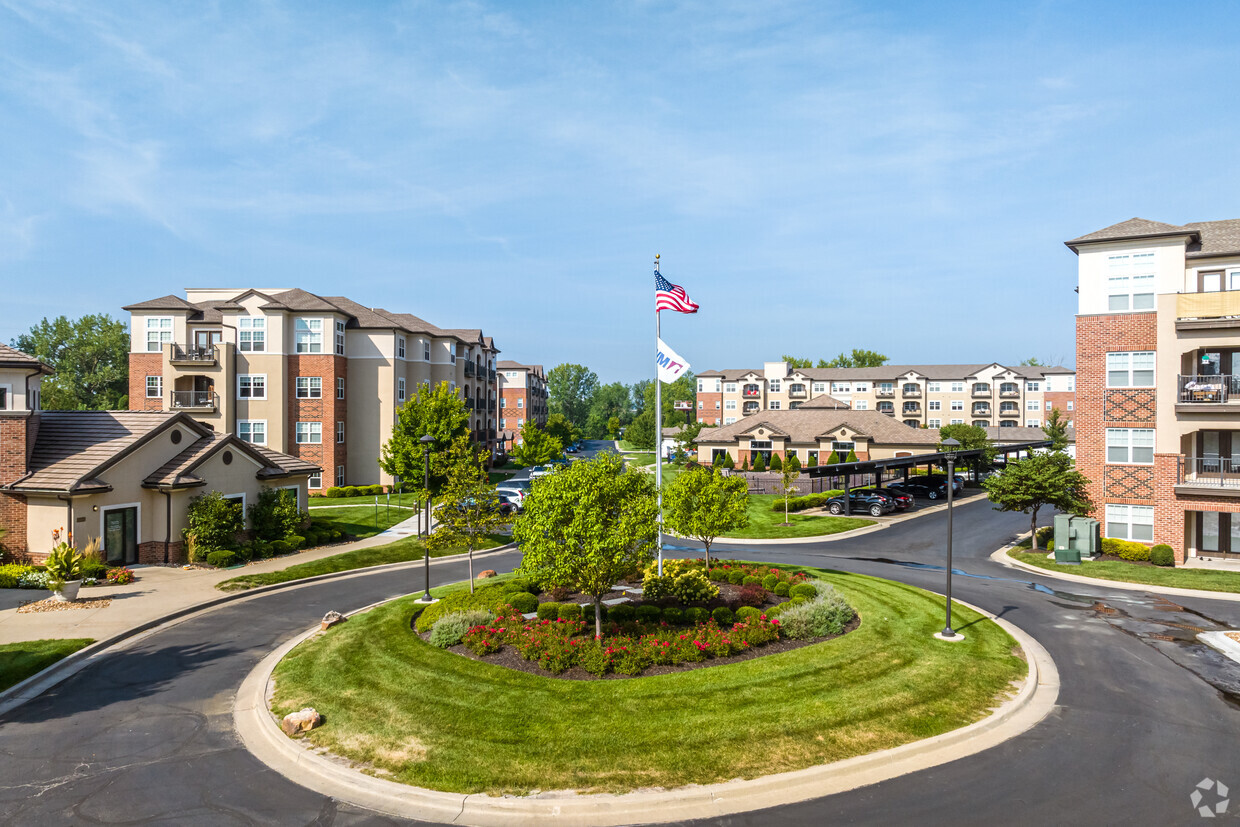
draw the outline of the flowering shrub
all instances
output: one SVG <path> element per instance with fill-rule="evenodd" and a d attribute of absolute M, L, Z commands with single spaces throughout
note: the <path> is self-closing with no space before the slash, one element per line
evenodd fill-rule
<path fill-rule="evenodd" d="M 39 571 L 35 570 L 22 575 L 18 579 L 18 588 L 35 589 L 46 589 L 50 577 L 46 571 Z"/>
<path fill-rule="evenodd" d="M 0 588 L 19 588 L 21 579 L 25 576 L 34 572 L 34 566 L 12 563 L 0 565 Z"/>
<path fill-rule="evenodd" d="M 816 596 L 803 603 L 791 607 L 780 614 L 780 621 L 785 634 L 792 639 L 804 639 L 841 634 L 855 615 L 854 611 L 840 595 L 829 584 L 819 581 L 817 585 Z"/>
<path fill-rule="evenodd" d="M 707 601 L 719 595 L 719 588 L 712 583 L 699 571 L 686 571 L 676 576 L 671 585 L 671 594 L 683 603 L 687 604 Z"/>

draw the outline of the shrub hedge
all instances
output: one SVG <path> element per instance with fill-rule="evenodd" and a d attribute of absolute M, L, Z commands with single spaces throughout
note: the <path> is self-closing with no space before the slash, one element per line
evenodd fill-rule
<path fill-rule="evenodd" d="M 1167 567 L 1171 567 L 1175 565 L 1174 551 L 1170 545 L 1160 544 L 1152 547 L 1149 552 L 1149 556 L 1150 562 L 1157 566 Z"/>
<path fill-rule="evenodd" d="M 815 508 L 825 507 L 828 499 L 843 493 L 843 489 L 788 498 L 788 512 L 797 512 Z M 772 504 L 771 511 L 780 514 L 784 513 L 784 504 L 782 499 Z"/>
<path fill-rule="evenodd" d="M 206 563 L 217 568 L 226 568 L 233 565 L 237 559 L 237 555 L 233 551 L 225 550 L 218 550 L 210 552 L 206 556 Z"/>
<path fill-rule="evenodd" d="M 536 611 L 538 607 L 538 600 L 536 596 L 526 591 L 518 591 L 516 592 L 506 592 L 505 597 L 510 605 L 518 612 L 525 614 Z"/>
<path fill-rule="evenodd" d="M 1110 538 L 1105 538 L 1101 540 L 1102 551 L 1106 554 L 1116 555 L 1125 560 L 1136 562 L 1150 561 L 1150 548 L 1139 542 Z"/>
<path fill-rule="evenodd" d="M 536 610 L 538 619 L 543 620 L 553 620 L 557 618 L 560 606 L 559 602 L 549 601 L 539 605 Z"/>

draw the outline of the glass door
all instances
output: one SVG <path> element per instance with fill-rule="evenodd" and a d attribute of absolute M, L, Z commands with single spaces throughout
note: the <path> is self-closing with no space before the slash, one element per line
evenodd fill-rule
<path fill-rule="evenodd" d="M 108 565 L 120 565 L 137 563 L 137 507 L 107 510 L 104 515 L 104 548 Z"/>

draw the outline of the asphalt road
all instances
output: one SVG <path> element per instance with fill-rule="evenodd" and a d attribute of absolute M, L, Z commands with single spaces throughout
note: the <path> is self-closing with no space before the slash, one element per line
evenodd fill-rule
<path fill-rule="evenodd" d="M 1035 729 L 994 749 L 947 765 L 825 799 L 700 823 L 727 825 L 914 824 L 1189 824 L 1200 822 L 1188 796 L 1206 776 L 1240 790 L 1240 676 L 1232 664 L 1192 641 L 1193 630 L 1240 626 L 1240 604 L 1214 600 L 1165 601 L 1143 593 L 1089 587 L 1060 589 L 1056 581 L 1016 573 L 985 558 L 1028 524 L 1025 516 L 994 513 L 985 502 L 957 510 L 955 595 L 1021 625 L 1041 641 L 1058 663 L 1062 684 L 1058 710 Z M 347 610 L 415 589 L 420 574 L 369 574 L 243 601 L 153 635 L 75 675 L 49 693 L 0 718 L 0 824 L 346 825 L 406 823 L 352 808 L 288 781 L 249 756 L 232 730 L 231 698 L 244 677 L 266 653 L 312 624 L 329 609 Z M 887 577 L 942 591 L 945 516 L 933 514 L 854 539 L 811 545 L 714 548 L 722 556 L 798 562 Z M 464 578 L 464 562 L 434 567 L 436 584 Z M 503 571 L 519 562 L 516 551 L 488 557 L 486 565 Z M 1238 797 L 1225 819 L 1240 813 Z"/>

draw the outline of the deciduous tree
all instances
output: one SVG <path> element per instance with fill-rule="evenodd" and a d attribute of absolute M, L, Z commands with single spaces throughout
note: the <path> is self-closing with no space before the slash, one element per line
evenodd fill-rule
<path fill-rule="evenodd" d="M 982 483 L 991 500 L 1000 511 L 1017 511 L 1031 514 L 1032 549 L 1037 551 L 1037 515 L 1042 506 L 1051 506 L 1060 511 L 1075 514 L 1084 514 L 1091 510 L 1092 504 L 1087 492 L 1088 480 L 1074 468 L 1073 459 L 1064 453 L 1052 451 L 1034 454 L 1027 459 L 1009 462 L 1001 475 L 992 476 Z"/>
<path fill-rule="evenodd" d="M 871 350 L 853 348 L 849 354 L 842 353 L 830 361 L 819 359 L 817 367 L 822 368 L 841 368 L 879 367 L 885 365 L 890 358 Z"/>
<path fill-rule="evenodd" d="M 509 520 L 500 513 L 500 503 L 496 489 L 485 469 L 485 453 L 480 451 L 464 436 L 458 436 L 445 457 L 446 477 L 441 490 L 442 500 L 435 514 L 437 524 L 427 542 L 431 548 L 467 548 L 470 590 L 474 591 L 473 553 L 485 536 L 495 531 Z"/>
<path fill-rule="evenodd" d="M 654 556 L 657 533 L 657 509 L 653 479 L 646 473 L 626 473 L 620 456 L 605 452 L 590 460 L 578 461 L 557 472 L 539 479 L 531 488 L 523 512 L 515 522 L 514 537 L 523 550 L 522 569 L 546 585 L 573 589 L 594 598 L 596 636 L 601 636 L 601 600 L 620 579 L 645 565 Z"/>
<path fill-rule="evenodd" d="M 463 402 L 445 380 L 433 388 L 426 384 L 420 385 L 411 398 L 397 409 L 391 437 L 381 448 L 379 463 L 382 470 L 402 480 L 421 482 L 424 477 L 424 447 L 419 439 L 429 434 L 435 440 L 430 445 L 432 477 L 442 480 L 446 471 L 446 454 L 457 438 L 468 434 L 468 415 Z"/>
<path fill-rule="evenodd" d="M 717 538 L 727 532 L 743 528 L 749 524 L 748 511 L 749 497 L 745 477 L 725 475 L 703 466 L 686 470 L 664 484 L 663 493 L 664 524 L 676 534 L 697 540 L 704 544 L 706 565 L 710 567 L 710 546 Z"/>
<path fill-rule="evenodd" d="M 561 413 L 577 428 L 583 428 L 586 423 L 594 397 L 598 389 L 598 376 L 583 365 L 571 363 L 565 363 L 553 367 L 547 374 L 547 384 L 549 408 L 550 413 Z"/>
<path fill-rule="evenodd" d="M 654 449 L 656 441 L 655 434 L 655 416 L 653 408 L 643 411 L 626 426 L 624 433 L 624 439 L 636 447 L 643 449 Z"/>
<path fill-rule="evenodd" d="M 528 467 L 547 463 L 563 455 L 563 444 L 555 437 L 540 428 L 531 420 L 527 420 L 521 428 L 519 444 L 512 450 L 512 459 L 520 465 Z"/>
<path fill-rule="evenodd" d="M 799 478 L 801 471 L 799 461 L 796 456 L 791 455 L 780 470 L 785 509 L 785 521 L 783 525 L 789 525 L 789 500 L 792 494 L 799 491 L 794 484 Z M 771 470 L 776 470 L 773 465 Z"/>
<path fill-rule="evenodd" d="M 549 415 L 543 430 L 560 442 L 562 448 L 571 444 L 579 437 L 579 432 L 564 414 L 554 413 Z"/>
<path fill-rule="evenodd" d="M 994 459 L 994 445 L 987 435 L 987 431 L 983 427 L 964 424 L 954 424 L 941 427 L 939 431 L 940 441 L 937 450 L 941 452 L 948 450 L 942 444 L 943 440 L 954 437 L 960 444 L 956 450 L 972 450 L 979 449 L 983 451 L 982 458 L 984 464 L 989 465 Z"/>
<path fill-rule="evenodd" d="M 127 406 L 129 340 L 126 324 L 105 314 L 89 314 L 73 320 L 60 316 L 51 321 L 45 318 L 27 333 L 12 341 L 14 347 L 45 362 L 56 372 L 41 384 L 41 407 L 48 410 L 115 410 Z"/>

